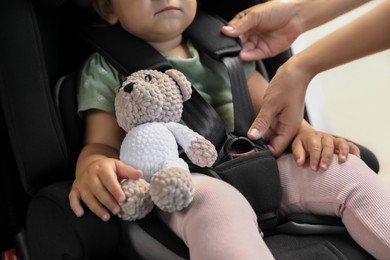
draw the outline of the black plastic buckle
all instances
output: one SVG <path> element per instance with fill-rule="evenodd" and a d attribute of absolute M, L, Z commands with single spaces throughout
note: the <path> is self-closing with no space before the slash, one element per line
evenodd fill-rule
<path fill-rule="evenodd" d="M 246 137 L 242 136 L 237 136 L 233 133 L 229 133 L 226 141 L 220 151 L 217 159 L 216 164 L 217 165 L 226 161 L 230 160 L 250 154 L 257 151 L 267 150 L 268 148 L 264 142 L 260 140 L 255 142 Z"/>

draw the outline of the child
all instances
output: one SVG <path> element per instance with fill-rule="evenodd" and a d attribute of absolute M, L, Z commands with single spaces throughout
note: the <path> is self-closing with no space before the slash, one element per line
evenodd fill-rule
<path fill-rule="evenodd" d="M 377 258 L 386 258 L 390 252 L 390 189 L 355 155 L 359 154 L 357 147 L 342 139 L 320 132 L 315 132 L 307 122 L 303 122 L 292 145 L 293 155 L 284 155 L 278 158 L 282 190 L 281 213 L 304 212 L 326 215 L 335 215 L 341 217 L 352 237 L 363 247 Z M 130 178 L 135 179 L 141 176 L 140 171 L 124 164 L 118 160 L 118 152 L 125 133 L 117 124 L 114 112 L 114 97 L 123 77 L 96 52 L 85 63 L 81 75 L 79 98 L 79 110 L 86 122 L 85 146 L 81 152 L 77 163 L 76 176 L 69 197 L 71 206 L 76 216 L 82 216 L 84 212 L 81 206 L 81 200 L 97 215 L 105 222 L 110 218 L 109 212 L 115 215 L 119 212 L 119 202 L 124 200 L 124 195 L 117 179 Z M 196 16 L 197 0 L 95 0 L 94 7 L 104 20 L 111 24 L 120 23 L 122 27 L 130 33 L 143 39 L 161 53 L 166 56 L 173 66 L 182 71 L 193 84 L 217 110 L 225 121 L 228 129 L 232 129 L 232 98 L 227 74 L 222 65 L 195 50 L 189 42 L 182 38 L 182 33 Z M 159 211 L 161 218 L 189 247 L 191 259 L 274 259 L 258 231 L 256 216 L 249 203 L 237 190 L 225 182 L 194 172 L 192 176 L 196 192 L 193 202 L 184 210 L 170 214 Z M 256 72 L 252 63 L 245 64 L 249 87 L 255 111 L 259 111 L 263 94 L 268 83 Z M 305 163 L 307 154 L 310 158 L 310 167 Z M 318 165 L 324 172 L 316 172 Z M 338 156 L 333 154 L 338 150 Z"/>

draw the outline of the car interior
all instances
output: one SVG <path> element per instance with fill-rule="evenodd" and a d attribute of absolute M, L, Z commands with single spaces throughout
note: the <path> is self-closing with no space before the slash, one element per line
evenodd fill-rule
<path fill-rule="evenodd" d="M 102 50 L 100 43 L 94 43 L 95 39 L 86 34 L 79 21 L 91 9 L 89 0 L 13 0 L 0 2 L 0 109 L 0 135 L 3 152 L 1 157 L 0 188 L 0 203 L 2 210 L 0 217 L 0 252 L 3 260 L 18 259 L 24 260 L 89 259 L 189 259 L 188 247 L 153 213 L 140 220 L 129 222 L 113 219 L 104 223 L 89 210 L 81 219 L 75 216 L 69 206 L 68 196 L 74 175 L 77 156 L 83 145 L 83 121 L 78 117 L 76 100 L 78 72 L 83 62 L 93 51 Z M 264 239 L 276 259 L 375 259 L 351 239 L 339 218 L 301 214 L 296 214 L 279 220 L 276 225 L 266 233 Z M 201 10 L 220 17 L 227 22 L 239 11 L 262 2 L 261 0 L 217 0 L 209 1 L 199 0 Z M 279 66 L 291 56 L 293 52 L 289 50 L 279 55 L 261 62 L 258 67 L 265 76 L 271 79 Z M 367 148 L 357 144 L 361 150 L 362 158 L 375 172 L 379 172 L 379 164 L 375 155 Z M 306 112 L 306 119 L 311 120 Z"/>

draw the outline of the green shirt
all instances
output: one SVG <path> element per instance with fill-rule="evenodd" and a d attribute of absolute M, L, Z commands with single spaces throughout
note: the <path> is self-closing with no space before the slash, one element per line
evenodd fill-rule
<path fill-rule="evenodd" d="M 206 55 L 197 51 L 189 42 L 188 45 L 192 58 L 188 59 L 184 59 L 176 57 L 166 57 L 172 67 L 182 72 L 207 102 L 213 106 L 224 122 L 228 131 L 233 130 L 234 123 L 233 108 L 233 104 L 229 78 L 227 70 L 221 62 L 212 59 Z M 122 75 L 98 53 L 93 53 L 86 61 L 81 69 L 78 97 L 78 111 L 81 116 L 83 111 L 90 109 L 98 109 L 115 115 L 114 101 L 117 91 L 124 79 Z M 255 69 L 255 64 L 253 63 L 244 63 L 244 68 L 247 79 L 251 76 Z"/>

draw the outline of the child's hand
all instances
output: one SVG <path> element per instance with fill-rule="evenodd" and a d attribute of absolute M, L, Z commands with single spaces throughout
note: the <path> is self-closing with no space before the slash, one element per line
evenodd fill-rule
<path fill-rule="evenodd" d="M 330 163 L 334 154 L 338 154 L 338 161 L 341 163 L 345 162 L 349 153 L 353 154 L 360 157 L 360 151 L 358 147 L 354 144 L 342 138 L 335 137 L 329 134 L 319 131 L 310 130 L 301 132 L 297 135 L 292 144 L 292 149 L 293 155 L 298 165 L 301 166 L 305 163 L 307 156 L 310 160 L 310 166 L 315 172 L 318 168 L 322 170 L 326 170 Z"/>
<path fill-rule="evenodd" d="M 104 221 L 108 221 L 110 219 L 110 215 L 109 211 L 114 214 L 118 213 L 120 209 L 119 202 L 124 201 L 125 199 L 125 195 L 120 185 L 119 180 L 124 179 L 137 179 L 142 176 L 142 172 L 131 167 L 116 159 L 107 158 L 105 159 L 98 160 L 92 163 L 76 176 L 69 194 L 70 205 L 75 214 L 80 217 L 85 213 L 81 205 L 81 200 L 85 203 L 88 208 Z"/>

